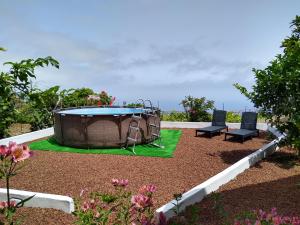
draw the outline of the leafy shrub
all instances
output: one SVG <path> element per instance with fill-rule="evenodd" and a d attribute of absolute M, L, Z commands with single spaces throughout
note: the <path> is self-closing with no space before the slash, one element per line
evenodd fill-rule
<path fill-rule="evenodd" d="M 112 106 L 116 98 L 112 96 L 108 95 L 108 93 L 104 91 L 101 91 L 99 95 L 95 94 L 93 95 L 89 95 L 88 98 L 88 105 L 98 105 L 99 107 L 102 106 Z"/>
<path fill-rule="evenodd" d="M 139 103 L 130 103 L 125 105 L 127 106 L 125 107 L 129 107 L 136 108 L 143 107 L 143 104 Z"/>
<path fill-rule="evenodd" d="M 235 112 L 230 111 L 226 113 L 228 114 L 227 115 L 226 122 L 233 123 L 240 123 L 241 121 L 241 115 L 239 113 L 235 113 Z"/>
<path fill-rule="evenodd" d="M 65 108 L 71 107 L 84 106 L 88 104 L 88 97 L 95 94 L 93 90 L 89 88 L 80 88 L 78 89 L 67 89 L 60 92 L 61 102 L 61 106 Z"/>
<path fill-rule="evenodd" d="M 167 113 L 168 112 L 163 112 L 161 115 L 161 120 L 164 121 L 178 121 L 183 122 L 187 121 L 187 116 L 185 112 L 171 111 L 173 112 Z"/>
<path fill-rule="evenodd" d="M 253 212 L 245 212 L 236 218 L 234 225 L 256 225 L 260 224 L 267 225 L 300 225 L 300 218 L 298 217 L 294 217 L 278 215 L 276 208 L 272 208 L 271 212 L 266 212 L 261 209 L 252 211 Z"/>
<path fill-rule="evenodd" d="M 186 96 L 184 100 L 182 100 L 181 104 L 182 104 L 186 113 L 186 115 L 188 119 L 188 121 L 195 122 L 200 122 L 200 121 L 204 122 L 211 121 L 211 114 L 209 114 L 208 110 L 210 110 L 214 109 L 214 101 L 208 100 L 207 101 L 205 97 L 199 98 L 195 98 L 191 96 Z"/>
<path fill-rule="evenodd" d="M 252 91 L 248 92 L 246 88 L 236 83 L 235 87 L 239 89 L 241 93 L 250 99 L 254 103 L 255 107 L 259 108 L 265 118 L 280 130 L 287 133 L 287 136 L 284 144 L 292 146 L 298 151 L 298 155 L 300 156 L 300 87 L 299 83 L 300 77 L 300 16 L 296 16 L 296 18 L 292 21 L 291 26 L 293 28 L 291 36 L 288 37 L 282 41 L 283 53 L 276 56 L 265 69 L 253 69 L 256 81 Z"/>
<path fill-rule="evenodd" d="M 10 66 L 9 72 L 0 72 L 0 88 L 1 92 L 0 99 L 0 138 L 8 136 L 8 130 L 9 126 L 13 123 L 16 115 L 16 110 L 15 106 L 16 100 L 22 99 L 22 96 L 27 95 L 30 91 L 30 81 L 36 77 L 35 70 L 37 67 L 41 67 L 48 66 L 49 64 L 59 69 L 59 64 L 56 60 L 49 56 L 50 57 L 43 58 L 22 60 L 19 62 L 7 62 L 3 64 Z"/>
<path fill-rule="evenodd" d="M 158 224 L 162 225 L 165 224 L 165 218 L 161 214 L 157 223 L 155 216 L 155 210 L 153 206 L 153 194 L 156 190 L 155 185 L 145 185 L 140 188 L 137 195 L 132 195 L 132 193 L 126 190 L 128 184 L 128 180 L 120 179 L 112 179 L 112 183 L 115 189 L 113 193 L 107 193 L 93 192 L 84 198 L 84 191 L 80 192 L 81 199 L 76 200 L 76 208 L 74 214 L 77 219 L 76 223 L 82 225 L 90 225 L 121 224 L 127 225 L 131 224 L 140 225 L 151 225 Z"/>
<path fill-rule="evenodd" d="M 37 89 L 29 94 L 29 99 L 28 103 L 30 107 L 29 111 L 31 111 L 31 118 L 30 123 L 32 131 L 33 130 L 37 130 L 45 128 L 47 128 L 53 125 L 52 112 L 56 106 L 57 103 L 59 99 L 59 86 L 55 86 L 43 91 Z"/>

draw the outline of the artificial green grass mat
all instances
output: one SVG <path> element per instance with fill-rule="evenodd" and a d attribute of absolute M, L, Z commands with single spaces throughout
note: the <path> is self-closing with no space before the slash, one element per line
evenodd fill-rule
<path fill-rule="evenodd" d="M 159 148 L 149 144 L 139 145 L 135 147 L 136 156 L 143 156 L 154 157 L 169 158 L 173 157 L 173 153 L 175 150 L 180 138 L 182 131 L 180 130 L 161 130 L 161 134 L 162 144 L 165 148 Z M 128 149 L 113 148 L 105 149 L 83 149 L 64 146 L 58 144 L 52 136 L 48 139 L 34 142 L 29 145 L 30 149 L 35 150 L 40 150 L 60 152 L 66 152 L 88 154 L 103 154 L 124 155 L 134 155 L 130 146 Z"/>

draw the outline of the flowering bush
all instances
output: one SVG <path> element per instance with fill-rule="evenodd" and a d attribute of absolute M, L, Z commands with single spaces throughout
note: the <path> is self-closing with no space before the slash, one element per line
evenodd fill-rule
<path fill-rule="evenodd" d="M 76 209 L 74 214 L 77 218 L 77 224 L 83 225 L 114 224 L 120 224 L 125 225 L 129 224 L 134 225 L 152 225 L 156 224 L 161 225 L 167 224 L 164 215 L 160 214 L 157 222 L 155 216 L 154 218 L 155 212 L 153 206 L 153 194 L 156 190 L 156 186 L 152 185 L 145 185 L 141 187 L 136 195 L 133 195 L 125 189 L 128 185 L 128 180 L 122 179 L 112 179 L 112 184 L 115 189 L 113 193 L 104 193 L 94 192 L 90 193 L 88 197 L 83 197 L 86 190 L 81 190 L 80 196 L 84 200 L 76 200 Z"/>
<path fill-rule="evenodd" d="M 211 121 L 211 117 L 208 111 L 214 109 L 214 101 L 208 100 L 204 97 L 200 98 L 195 98 L 191 96 L 186 96 L 184 100 L 181 101 L 182 106 L 183 105 L 188 121 L 193 122 L 200 122 L 198 121 L 204 122 Z"/>
<path fill-rule="evenodd" d="M 271 212 L 266 212 L 261 209 L 257 210 L 252 211 L 254 212 L 247 213 L 239 218 L 235 220 L 234 225 L 300 225 L 300 218 L 298 217 L 294 217 L 284 216 L 278 215 L 276 208 L 272 208 Z"/>
<path fill-rule="evenodd" d="M 20 168 L 19 164 L 26 159 L 27 159 L 33 155 L 29 148 L 25 145 L 18 145 L 14 142 L 10 142 L 7 146 L 3 146 L 5 145 L 0 146 L 0 178 L 6 180 L 7 196 L 7 201 L 0 202 L 0 214 L 4 215 L 6 221 L 2 224 L 13 224 L 13 216 L 17 208 L 22 207 L 26 201 L 30 200 L 34 196 L 24 199 L 19 199 L 13 198 L 20 201 L 17 202 L 11 199 L 9 190 L 10 182 L 11 177 L 16 175 Z"/>
<path fill-rule="evenodd" d="M 98 95 L 89 95 L 87 99 L 88 100 L 88 104 L 91 105 L 97 104 L 99 106 L 112 106 L 116 98 L 108 95 L 107 92 L 103 91 L 100 91 L 102 92 Z"/>

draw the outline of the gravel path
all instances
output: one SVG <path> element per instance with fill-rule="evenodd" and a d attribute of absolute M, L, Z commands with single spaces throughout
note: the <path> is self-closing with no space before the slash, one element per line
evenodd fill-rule
<path fill-rule="evenodd" d="M 154 197 L 156 200 L 155 205 L 158 207 L 172 199 L 173 194 L 189 190 L 190 189 L 226 168 L 230 165 L 261 147 L 267 141 L 262 137 L 246 141 L 242 144 L 238 142 L 223 141 L 224 135 L 216 136 L 211 139 L 203 137 L 195 137 L 194 129 L 183 129 L 183 133 L 174 155 L 174 158 L 161 158 L 141 157 L 110 155 L 99 155 L 35 151 L 34 157 L 27 161 L 27 165 L 20 174 L 13 178 L 11 183 L 13 188 L 31 191 L 42 192 L 65 195 L 77 196 L 82 188 L 87 188 L 91 191 L 99 190 L 106 191 L 111 188 L 110 180 L 113 178 L 124 178 L 129 180 L 130 184 L 129 188 L 134 192 L 142 185 L 151 183 L 156 185 L 159 188 Z M 71 215 L 68 215 L 56 210 L 42 209 L 20 209 L 20 215 L 25 216 L 24 220 L 24 224 L 72 224 L 73 219 Z M 5 183 L 0 183 L 3 188 Z"/>

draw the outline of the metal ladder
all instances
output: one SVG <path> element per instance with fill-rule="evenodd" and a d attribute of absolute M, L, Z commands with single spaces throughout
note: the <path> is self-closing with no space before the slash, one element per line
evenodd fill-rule
<path fill-rule="evenodd" d="M 162 145 L 160 129 L 160 125 L 159 116 L 156 112 L 156 111 L 153 107 L 152 103 L 150 100 L 146 100 L 143 102 L 149 102 L 150 107 L 145 107 L 149 109 L 149 111 L 146 111 L 147 116 L 152 117 L 153 119 L 152 123 L 149 123 L 149 128 L 151 135 L 151 144 L 155 146 L 160 148 L 164 148 L 164 146 Z M 156 140 L 158 140 L 158 143 L 155 143 Z"/>
<path fill-rule="evenodd" d="M 129 127 L 126 141 L 125 148 L 126 149 L 128 149 L 130 143 L 133 143 L 132 150 L 132 152 L 136 155 L 135 149 L 136 143 L 138 140 L 138 135 L 140 131 L 140 124 L 142 117 L 142 113 L 137 114 L 139 115 L 133 114 L 131 118 L 131 122 L 129 123 Z M 136 102 L 136 106 L 140 101 L 142 104 L 142 108 L 145 108 L 145 104 L 143 99 L 138 99 Z"/>

